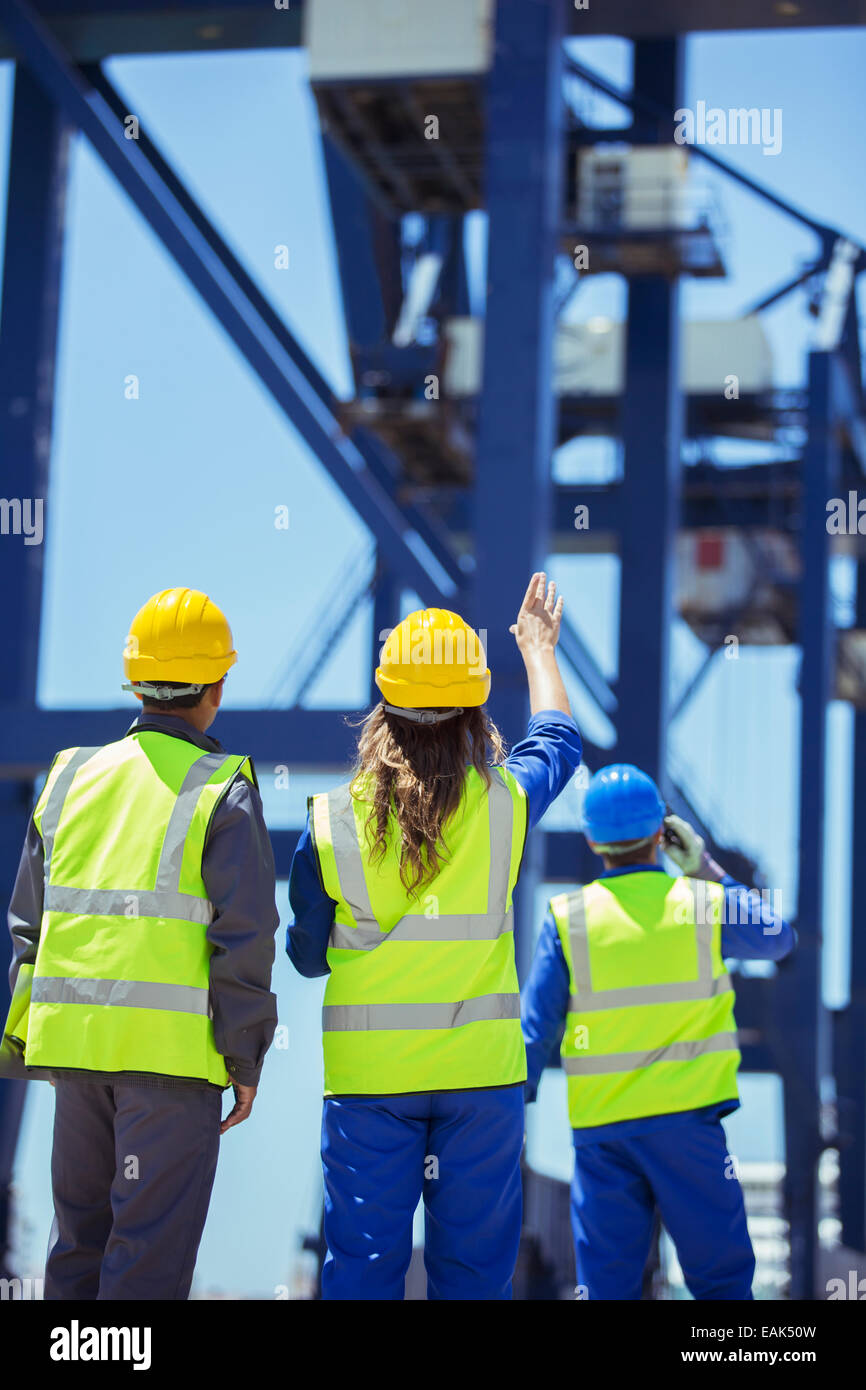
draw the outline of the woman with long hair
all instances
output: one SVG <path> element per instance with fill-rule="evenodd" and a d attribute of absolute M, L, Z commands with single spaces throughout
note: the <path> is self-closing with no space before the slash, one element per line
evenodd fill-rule
<path fill-rule="evenodd" d="M 504 741 L 484 709 L 491 683 L 478 635 L 456 615 L 439 609 L 414 612 L 389 635 L 375 679 L 383 698 L 363 722 L 354 774 L 347 784 L 312 798 L 291 869 L 288 953 L 304 976 L 328 975 L 323 1013 L 325 1084 L 322 1135 L 327 1253 L 322 1289 L 324 1299 L 401 1300 L 412 1249 L 413 1216 L 422 1196 L 425 1204 L 425 1261 L 430 1299 L 509 1299 L 521 1227 L 520 1156 L 523 1142 L 525 1061 L 514 950 L 512 901 L 526 838 L 580 763 L 581 743 L 555 659 L 563 602 L 542 573 L 533 575 L 512 630 L 526 667 L 531 711 L 528 733 L 506 757 Z"/>

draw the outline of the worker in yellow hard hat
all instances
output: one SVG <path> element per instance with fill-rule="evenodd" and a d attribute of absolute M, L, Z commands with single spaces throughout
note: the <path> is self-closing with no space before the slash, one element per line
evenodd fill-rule
<path fill-rule="evenodd" d="M 423 1195 L 425 1207 L 425 1259 L 430 1299 L 509 1299 L 520 1234 L 525 1055 L 520 1030 L 512 903 L 526 835 L 565 786 L 580 761 L 581 743 L 555 659 L 563 604 L 540 572 L 532 577 L 512 631 L 525 663 L 532 712 L 528 732 L 506 758 L 502 737 L 484 710 L 492 682 L 479 637 L 457 614 L 433 608 L 413 613 L 388 636 L 375 678 L 383 698 L 364 721 L 352 781 L 313 798 L 291 868 L 288 953 L 304 976 L 328 975 L 323 1014 L 325 1081 L 322 1141 L 325 1189 L 323 1296 L 328 1299 L 401 1300 L 412 1249 L 413 1215 Z"/>
<path fill-rule="evenodd" d="M 125 687 L 141 701 L 142 711 L 124 737 L 100 747 L 64 749 L 55 757 L 31 819 L 10 906 L 13 1000 L 2 1043 L 8 1070 L 51 1078 L 56 1099 L 52 1176 L 55 1214 L 44 1285 L 45 1299 L 185 1299 L 188 1295 L 216 1168 L 220 1134 L 248 1117 L 277 1018 L 270 983 L 277 917 L 273 858 L 252 763 L 245 755 L 228 755 L 208 733 L 219 708 L 226 674 L 237 659 L 229 626 L 218 606 L 201 591 L 176 587 L 156 594 L 135 615 L 124 650 Z M 224 1122 L 221 1116 L 223 1091 L 232 1083 L 236 1103 Z"/>

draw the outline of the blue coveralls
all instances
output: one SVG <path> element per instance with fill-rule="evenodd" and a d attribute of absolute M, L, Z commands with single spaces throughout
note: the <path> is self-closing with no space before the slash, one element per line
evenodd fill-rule
<path fill-rule="evenodd" d="M 697 1109 L 572 1130 L 575 1154 L 571 1204 L 578 1282 L 588 1299 L 623 1300 L 638 1299 L 651 1244 L 656 1206 L 675 1246 L 686 1284 L 696 1300 L 750 1300 L 755 1261 L 748 1233 L 741 1188 L 728 1155 L 721 1119 L 740 1105 L 735 1099 Z M 542 1071 L 561 1041 L 570 991 L 568 968 L 552 913 L 547 914 L 542 928 L 530 975 L 522 995 L 522 1017 L 528 1064 L 527 1100 L 534 1101 Z M 727 874 L 721 948 L 724 958 L 779 960 L 790 952 L 796 939 L 792 927 Z M 660 865 L 645 864 L 605 871 L 600 878 L 635 872 L 665 872 Z"/>
<path fill-rule="evenodd" d="M 520 1162 L 524 1129 L 524 1085 L 469 1090 L 326 1097 L 323 1108 L 322 1151 L 325 1185 L 324 1229 L 328 1252 L 323 1271 L 322 1298 L 336 1300 L 401 1300 L 412 1249 L 412 1221 L 421 1196 L 425 1204 L 425 1257 L 429 1299 L 494 1300 L 510 1298 L 522 1218 Z M 556 711 L 543 711 L 531 717 L 526 738 L 516 744 L 505 764 L 527 794 L 528 830 L 535 826 L 580 763 L 581 739 L 573 719 Z M 299 842 L 291 869 L 289 896 L 295 920 L 287 932 L 287 953 L 300 973 L 311 978 L 329 973 L 326 954 L 336 906 L 323 889 L 307 823 Z"/>

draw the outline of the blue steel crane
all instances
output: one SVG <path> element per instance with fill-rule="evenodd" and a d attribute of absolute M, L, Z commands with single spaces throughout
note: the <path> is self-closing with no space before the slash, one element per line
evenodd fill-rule
<path fill-rule="evenodd" d="M 856 315 L 851 289 L 838 291 L 839 234 L 701 151 L 711 161 L 816 233 L 818 252 L 799 277 L 766 296 L 759 309 L 802 283 L 826 286 L 820 346 L 810 357 L 808 388 L 795 401 L 750 392 L 719 411 L 719 393 L 682 392 L 678 285 L 683 275 L 722 271 L 710 227 L 657 217 L 653 226 L 628 225 L 620 193 L 587 223 L 580 184 L 584 152 L 609 140 L 638 150 L 671 147 L 674 112 L 682 103 L 685 33 L 866 21 L 866 4 L 823 0 L 820 10 L 770 0 L 662 0 L 581 8 L 567 0 L 478 0 L 451 13 L 469 24 L 467 54 L 447 67 L 390 71 L 313 70 L 356 396 L 341 403 L 144 130 L 135 143 L 124 139 L 122 102 L 101 64 L 112 54 L 325 44 L 333 0 L 305 0 L 287 10 L 257 0 L 0 0 L 0 56 L 16 60 L 0 334 L 0 434 L 5 489 L 20 498 L 50 497 L 50 443 L 67 151 L 71 131 L 82 132 L 297 431 L 363 520 L 377 549 L 371 670 L 377 634 L 396 618 L 401 592 L 462 609 L 487 634 L 496 679 L 493 714 L 512 738 L 525 726 L 525 690 L 509 635 L 516 576 L 541 566 L 548 555 L 579 548 L 574 507 L 590 501 L 593 541 L 619 555 L 622 589 L 616 682 L 607 680 L 574 625 L 564 633 L 563 650 L 576 677 L 617 730 L 614 748 L 588 746 L 590 764 L 621 755 L 646 767 L 687 812 L 687 792 L 669 777 L 666 737 L 671 718 L 668 644 L 675 607 L 674 556 L 679 533 L 779 532 L 797 559 L 794 583 L 770 582 L 777 640 L 802 648 L 798 928 L 801 950 L 779 975 L 766 979 L 741 977 L 737 1000 L 746 1070 L 777 1072 L 783 1080 L 786 1130 L 786 1215 L 790 1226 L 792 1297 L 815 1295 L 817 1159 L 829 1140 L 818 1125 L 821 1080 L 834 1074 L 845 1144 L 840 1147 L 842 1236 L 855 1249 L 866 1249 L 866 933 L 855 920 L 851 955 L 851 1005 L 831 1021 L 819 997 L 826 710 L 839 681 L 846 698 L 856 705 L 854 863 L 866 841 L 866 699 L 856 670 L 842 688 L 830 604 L 825 503 L 866 469 Z M 107 711 L 42 710 L 35 704 L 41 594 L 42 546 L 24 547 L 20 537 L 2 537 L 0 577 L 6 597 L 5 663 L 0 671 L 0 871 L 11 885 L 33 795 L 55 747 L 99 742 Z M 618 270 L 628 278 L 624 363 L 620 388 L 592 395 L 554 391 L 558 268 L 577 242 L 586 242 L 591 265 Z M 299 708 L 224 713 L 221 734 L 264 763 L 288 760 L 294 768 L 344 765 L 351 749 L 340 713 Z M 489 229 L 482 362 L 473 389 L 449 392 L 449 325 L 470 319 L 465 217 L 484 208 Z M 708 462 L 683 468 L 683 443 L 733 429 L 770 439 L 794 422 L 803 446 L 788 458 L 721 471 Z M 518 911 L 520 962 L 529 954 L 532 883 L 593 873 L 578 836 L 560 831 L 534 837 Z M 622 477 L 592 488 L 554 482 L 551 457 L 558 445 L 582 435 L 606 434 L 622 442 Z M 563 45 L 567 36 L 612 32 L 634 40 L 633 90 L 623 93 L 574 62 Z M 555 1247 L 559 1190 L 527 1174 L 527 1231 L 550 1266 L 568 1256 Z M 587 126 L 565 97 L 575 78 L 617 100 L 632 124 L 607 131 Z M 25 1087 L 0 1082 L 0 1187 L 5 1194 Z M 855 631 L 866 629 L 866 581 L 859 563 Z M 286 863 L 294 835 L 273 832 L 278 861 Z M 399 25 L 373 42 L 399 52 Z M 710 650 L 730 625 L 701 630 Z M 865 267 L 862 247 L 850 257 L 851 281 Z M 375 0 L 376 15 L 395 18 L 392 0 Z M 442 38 L 439 6 L 423 19 Z M 0 1244 L 6 1245 L 7 1206 L 0 1208 Z"/>

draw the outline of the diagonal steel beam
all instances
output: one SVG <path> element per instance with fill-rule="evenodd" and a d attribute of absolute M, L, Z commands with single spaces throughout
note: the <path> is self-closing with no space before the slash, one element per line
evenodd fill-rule
<path fill-rule="evenodd" d="M 342 404 L 289 327 L 258 286 L 190 193 L 172 166 L 146 131 L 140 130 L 136 146 L 204 238 L 210 250 L 229 274 L 283 349 L 288 354 L 327 409 L 337 418 Z M 410 527 L 415 530 L 454 584 L 459 587 L 465 582 L 464 574 L 442 528 L 421 505 L 404 502 L 398 504 Z M 349 436 L 373 476 L 388 494 L 393 497 L 392 478 L 396 478 L 397 466 L 385 444 L 357 426 Z M 99 64 L 80 66 L 85 81 L 95 88 L 121 122 L 128 114 L 128 107 Z"/>
<path fill-rule="evenodd" d="M 140 128 L 135 143 L 137 149 L 154 169 L 158 177 L 199 231 L 213 253 L 227 270 L 286 351 L 325 403 L 334 411 L 336 399 L 326 380 L 303 349 L 273 306 L 259 288 L 188 190 L 173 167 L 144 128 Z M 121 123 L 131 113 L 128 104 L 111 82 L 99 62 L 77 65 L 86 85 L 96 90 Z"/>
<path fill-rule="evenodd" d="M 375 536 L 383 553 L 404 581 L 430 602 L 446 606 L 456 587 L 388 493 L 372 475 L 357 447 L 343 435 L 338 422 L 320 399 L 307 378 L 209 247 L 206 239 L 132 141 L 126 141 L 121 126 L 103 98 L 87 84 L 25 0 L 0 0 L 0 20 L 15 48 L 49 96 L 84 135 L 209 308 L 270 394 Z"/>
<path fill-rule="evenodd" d="M 829 258 L 829 247 L 825 247 L 823 254 L 817 261 L 806 266 L 802 271 L 742 310 L 738 316 L 743 318 L 760 313 L 776 303 L 826 268 Z"/>
<path fill-rule="evenodd" d="M 577 630 L 567 618 L 563 618 L 560 636 L 560 650 L 587 691 L 606 714 L 611 715 L 616 711 L 618 704 L 617 698 L 592 654 Z"/>

